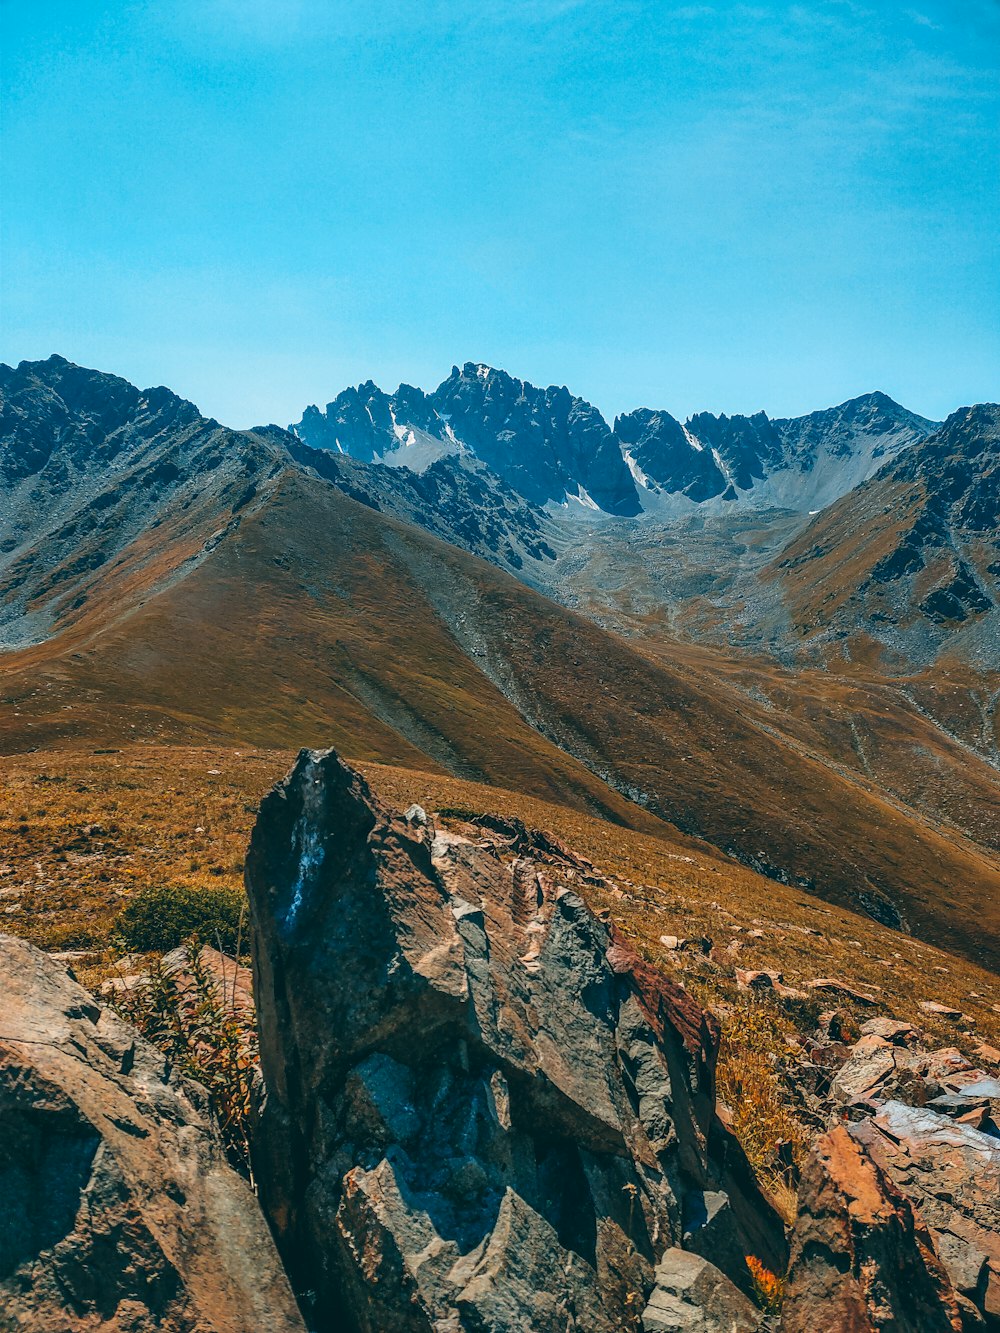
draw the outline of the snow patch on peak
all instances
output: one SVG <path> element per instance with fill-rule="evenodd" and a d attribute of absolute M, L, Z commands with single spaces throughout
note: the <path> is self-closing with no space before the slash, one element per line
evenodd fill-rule
<path fill-rule="evenodd" d="M 623 447 L 622 454 L 631 474 L 636 483 L 645 489 L 652 491 L 658 489 L 634 459 L 631 449 Z"/>
<path fill-rule="evenodd" d="M 704 446 L 693 434 L 686 425 L 682 425 L 681 428 L 686 440 L 693 449 L 701 453 L 704 449 Z"/>
<path fill-rule="evenodd" d="M 405 441 L 409 429 L 404 425 L 400 424 L 396 416 L 394 408 L 390 406 L 389 410 L 392 426 L 392 431 L 395 436 L 401 443 Z"/>
<path fill-rule="evenodd" d="M 716 465 L 729 486 L 736 492 L 737 488 L 729 469 L 717 448 L 713 447 L 711 452 Z"/>
<path fill-rule="evenodd" d="M 578 492 L 576 495 L 566 494 L 567 503 L 571 501 L 575 501 L 585 508 L 602 513 L 600 506 L 593 499 L 582 484 L 578 484 Z"/>

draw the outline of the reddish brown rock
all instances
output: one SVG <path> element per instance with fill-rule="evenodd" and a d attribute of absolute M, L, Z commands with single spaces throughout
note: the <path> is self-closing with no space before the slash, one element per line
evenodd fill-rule
<path fill-rule="evenodd" d="M 866 1036 L 879 1038 L 891 1044 L 904 1046 L 913 1043 L 917 1038 L 916 1029 L 910 1024 L 887 1017 L 878 1017 L 866 1021 L 860 1028 L 862 1038 Z"/>
<path fill-rule="evenodd" d="M 558 842 L 499 821 L 464 834 L 392 815 L 333 753 L 302 753 L 291 775 L 263 801 L 248 860 L 262 1068 L 267 1091 L 256 1148 L 263 1199 L 299 1285 L 316 1292 L 313 1327 L 367 1333 L 427 1330 L 556 1333 L 612 1333 L 652 1292 L 655 1265 L 669 1247 L 711 1240 L 713 1264 L 746 1283 L 744 1217 L 753 1216 L 766 1244 L 781 1252 L 781 1226 L 740 1171 L 741 1158 L 713 1115 L 717 1027 L 691 997 L 592 915 L 571 887 L 582 863 Z"/>
<path fill-rule="evenodd" d="M 738 990 L 746 992 L 771 992 L 783 998 L 804 998 L 804 992 L 785 984 L 782 973 L 768 970 L 747 970 L 736 968 L 735 974 Z"/>
<path fill-rule="evenodd" d="M 930 1016 L 945 1019 L 952 1022 L 956 1022 L 963 1018 L 962 1011 L 935 1001 L 920 1001 L 919 1008 Z"/>
<path fill-rule="evenodd" d="M 875 1333 L 876 1329 L 894 1333 L 960 1333 L 962 1323 L 956 1294 L 922 1222 L 908 1200 L 842 1126 L 819 1138 L 803 1168 L 786 1295 L 780 1333 Z"/>
<path fill-rule="evenodd" d="M 255 1021 L 251 971 L 235 959 L 208 946 L 202 946 L 198 954 L 202 968 L 214 987 L 217 998 L 224 1007 L 246 1023 L 251 1024 Z M 165 955 L 162 960 L 163 971 L 174 978 L 182 995 L 189 994 L 194 996 L 194 986 L 190 971 L 190 961 L 187 948 L 183 946 Z"/>
<path fill-rule="evenodd" d="M 877 1000 L 872 996 L 857 990 L 834 978 L 816 978 L 805 983 L 807 989 L 817 990 L 821 992 L 844 995 L 861 1004 L 870 1006 L 876 1004 Z"/>
<path fill-rule="evenodd" d="M 967 1328 L 1000 1327 L 1000 1139 L 935 1112 L 933 1108 L 916 1108 L 889 1101 L 875 1116 L 852 1127 L 852 1133 L 878 1168 L 905 1193 L 929 1233 L 956 1290 Z"/>

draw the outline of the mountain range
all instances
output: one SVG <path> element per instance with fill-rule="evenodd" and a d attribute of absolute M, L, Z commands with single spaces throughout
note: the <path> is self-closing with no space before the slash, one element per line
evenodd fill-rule
<path fill-rule="evenodd" d="M 421 472 L 440 457 L 477 457 L 529 502 L 624 516 L 689 513 L 694 507 L 784 507 L 799 511 L 824 507 L 938 425 L 902 408 L 882 393 L 872 393 L 807 417 L 771 420 L 761 411 L 750 417 L 698 413 L 683 424 L 665 411 L 642 408 L 616 418 L 612 429 L 596 408 L 564 387 L 541 389 L 486 365 L 467 362 L 430 394 L 405 384 L 390 396 L 370 381 L 341 393 L 322 410 L 311 405 L 291 430 L 311 446 Z"/>
<path fill-rule="evenodd" d="M 875 396 L 794 423 L 692 418 L 708 447 L 733 460 L 737 445 L 707 441 L 754 428 L 756 440 L 783 440 L 782 460 L 845 457 L 848 474 L 882 447 L 885 466 L 818 515 L 737 502 L 733 512 L 673 519 L 629 507 L 636 492 L 621 436 L 580 400 L 467 366 L 429 399 L 407 389 L 385 401 L 368 385 L 316 420 L 352 419 L 359 434 L 328 437 L 311 428 L 230 431 L 165 389 L 144 390 L 57 358 L 0 370 L 0 626 L 1 743 L 6 751 L 141 743 L 331 744 L 356 759 L 469 778 L 550 800 L 647 832 L 674 827 L 764 874 L 982 960 L 996 962 L 994 920 L 1000 895 L 1000 789 L 996 774 L 996 407 L 960 411 L 937 431 Z M 659 572 L 712 559 L 717 588 L 687 589 L 673 633 L 656 603 Z M 736 652 L 725 626 L 755 619 L 776 651 Z M 400 451 L 432 449 L 441 453 L 416 469 L 378 461 Z M 566 505 L 568 485 L 626 513 Z M 721 567 L 737 543 L 754 552 L 737 579 Z M 400 404 L 429 405 L 418 437 Z"/>

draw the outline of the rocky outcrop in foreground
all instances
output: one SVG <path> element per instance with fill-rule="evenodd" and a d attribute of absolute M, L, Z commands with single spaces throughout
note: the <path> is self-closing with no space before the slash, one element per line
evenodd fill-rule
<path fill-rule="evenodd" d="M 684 991 L 642 960 L 588 910 L 575 890 L 593 869 L 552 839 L 505 823 L 459 832 L 438 827 L 418 808 L 394 817 L 332 752 L 301 754 L 293 772 L 263 801 L 248 860 L 261 1057 L 266 1093 L 255 1143 L 263 1201 L 296 1286 L 313 1294 L 313 1325 L 323 1330 L 582 1333 L 638 1328 L 645 1308 L 648 1329 L 752 1329 L 761 1316 L 734 1284 L 748 1285 L 747 1251 L 782 1268 L 781 1225 L 756 1191 L 738 1147 L 714 1117 L 715 1024 Z"/>
<path fill-rule="evenodd" d="M 163 1057 L 81 988 L 63 968 L 23 941 L 0 935 L 0 1326 L 24 1333 L 59 1333 L 79 1329 L 120 1333 L 259 1333 L 302 1333 L 304 1327 L 266 1225 L 248 1186 L 228 1164 L 205 1114 L 201 1089 L 170 1074 Z"/>
<path fill-rule="evenodd" d="M 863 1331 L 887 1328 L 914 1333 L 957 1333 L 961 1325 L 954 1294 L 926 1233 L 905 1196 L 880 1172 L 844 1127 L 838 1127 L 815 1144 L 802 1178 L 792 1260 L 782 1324 L 783 1333 L 814 1333 L 818 1329 Z"/>
<path fill-rule="evenodd" d="M 804 1111 L 840 1123 L 817 1140 L 803 1169 L 782 1333 L 809 1333 L 818 1328 L 866 1333 L 889 1328 L 903 1333 L 968 1333 L 1000 1327 L 1000 1079 L 971 1065 L 956 1048 L 928 1050 L 913 1026 L 881 1016 L 865 1022 L 853 1046 L 840 1039 L 838 1014 L 825 1015 L 826 1040 L 805 1041 L 798 1076 Z M 938 1013 L 944 1006 L 924 1004 L 925 1009 Z M 999 1055 L 983 1046 L 984 1059 Z"/>

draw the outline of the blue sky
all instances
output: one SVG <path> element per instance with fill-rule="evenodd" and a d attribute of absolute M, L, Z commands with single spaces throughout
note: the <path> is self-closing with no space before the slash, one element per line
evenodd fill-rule
<path fill-rule="evenodd" d="M 232 426 L 297 419 L 303 406 L 364 378 L 434 387 L 456 361 L 483 360 L 540 383 L 565 383 L 610 414 L 639 405 L 691 410 L 802 412 L 878 387 L 929 417 L 1000 394 L 1000 0 L 939 3 L 678 4 L 645 0 L 386 0 L 0 0 L 4 84 L 1 359 L 11 362 L 57 352 L 147 385 L 164 382 Z"/>

